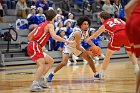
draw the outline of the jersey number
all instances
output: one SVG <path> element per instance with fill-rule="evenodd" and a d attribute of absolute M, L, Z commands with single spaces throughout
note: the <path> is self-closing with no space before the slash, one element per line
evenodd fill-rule
<path fill-rule="evenodd" d="M 119 20 L 115 19 L 112 21 L 108 21 L 107 24 L 111 27 L 115 26 L 116 24 L 120 24 L 121 22 Z"/>

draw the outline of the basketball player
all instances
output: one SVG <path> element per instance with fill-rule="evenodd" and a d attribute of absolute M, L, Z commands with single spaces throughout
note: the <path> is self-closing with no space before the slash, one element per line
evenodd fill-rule
<path fill-rule="evenodd" d="M 70 43 L 71 45 L 72 41 L 68 41 L 56 35 L 55 33 L 53 24 L 52 24 L 54 20 L 55 15 L 56 17 L 56 12 L 55 14 L 54 10 L 48 10 L 46 13 L 46 15 L 47 21 L 42 23 L 30 33 L 29 32 L 28 38 L 29 42 L 27 47 L 27 51 L 31 59 L 36 62 L 37 66 L 37 68 L 36 72 L 34 76 L 34 80 L 31 86 L 31 91 L 34 92 L 40 92 L 44 91 L 43 88 L 47 88 L 48 87 L 43 78 L 43 75 L 45 75 L 54 62 L 54 61 L 50 56 L 46 54 L 46 56 L 44 56 L 42 50 L 42 46 L 44 46 L 50 37 L 51 35 L 52 37 L 52 38 L 58 41 L 65 42 L 68 44 Z"/>
<path fill-rule="evenodd" d="M 113 54 L 117 51 L 121 49 L 120 48 L 123 44 L 125 48 L 128 55 L 134 66 L 135 73 L 138 73 L 139 69 L 138 62 L 137 64 L 137 59 L 133 53 L 131 51 L 130 42 L 129 44 L 128 38 L 126 34 L 125 26 L 125 22 L 120 19 L 116 18 L 111 18 L 110 14 L 106 13 L 108 12 L 101 11 L 103 12 L 99 13 L 99 17 L 103 25 L 94 33 L 96 34 L 94 34 L 88 38 L 87 37 L 87 42 L 91 41 L 92 38 L 96 38 L 97 37 L 103 32 L 107 32 L 110 36 L 111 37 L 109 42 L 108 45 L 107 51 L 105 57 L 103 61 L 102 68 L 101 72 L 100 73 L 95 75 L 94 77 L 97 78 L 95 77 L 100 77 L 100 79 L 103 79 L 104 73 L 105 72 L 110 61 L 110 58 L 112 55 Z"/>
<path fill-rule="evenodd" d="M 82 40 L 86 38 L 87 34 L 86 36 L 87 31 L 88 28 L 91 23 L 88 17 L 82 17 L 78 19 L 77 22 L 77 26 L 79 26 L 74 28 L 72 33 L 70 35 L 68 39 L 69 40 L 75 41 L 77 43 L 74 45 L 66 44 L 64 47 L 62 58 L 62 62 L 58 64 L 58 66 L 53 70 L 55 71 L 51 72 L 47 78 L 49 83 L 50 82 L 51 82 L 53 77 L 57 71 L 58 71 L 64 66 L 67 64 L 69 56 L 69 54 L 73 53 L 73 54 L 82 58 L 86 60 L 87 62 L 88 60 L 89 65 L 91 68 L 93 72 L 93 73 L 97 73 L 96 72 L 95 66 L 93 61 L 89 55 L 91 55 L 89 51 L 86 50 L 80 45 Z M 95 45 L 94 44 L 90 42 L 91 45 Z"/>
<path fill-rule="evenodd" d="M 140 25 L 139 27 L 140 23 L 140 0 L 131 0 L 125 7 L 126 19 L 127 17 L 126 24 L 126 28 L 128 37 L 131 45 L 132 51 L 133 52 L 135 53 L 137 57 L 140 57 Z M 140 71 L 139 74 L 137 78 L 136 93 L 140 93 Z"/>

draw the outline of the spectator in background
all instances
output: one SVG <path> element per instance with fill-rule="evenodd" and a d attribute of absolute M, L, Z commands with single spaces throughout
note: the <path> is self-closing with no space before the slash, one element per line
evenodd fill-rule
<path fill-rule="evenodd" d="M 62 8 L 57 8 L 57 13 L 56 17 L 59 16 L 61 16 L 62 20 L 64 20 L 64 16 L 62 15 L 63 13 L 61 9 Z"/>
<path fill-rule="evenodd" d="M 1 2 L 0 3 L 0 22 L 3 22 L 3 8 Z"/>
<path fill-rule="evenodd" d="M 59 30 L 63 27 L 63 22 L 61 20 L 60 23 L 59 21 L 55 30 L 56 34 L 58 35 L 59 34 Z"/>
<path fill-rule="evenodd" d="M 100 21 L 98 17 L 98 13 L 102 11 L 102 9 L 101 0 L 95 0 L 95 1 L 92 5 L 92 9 L 93 17 L 93 21 L 97 21 L 97 23 L 100 23 Z"/>
<path fill-rule="evenodd" d="M 49 7 L 49 1 L 47 0 L 38 0 L 35 5 L 37 7 L 35 8 L 42 7 L 43 9 L 43 13 L 45 13 L 45 11 L 49 9 L 50 5 Z"/>
<path fill-rule="evenodd" d="M 27 18 L 29 27 L 30 32 L 31 31 L 35 28 L 37 27 L 38 23 L 38 19 L 36 15 L 36 7 L 35 6 L 31 6 L 31 12 L 32 13 L 28 14 Z"/>
<path fill-rule="evenodd" d="M 122 6 L 121 7 L 120 0 L 114 0 L 113 6 L 114 8 L 114 16 L 117 18 L 119 15 L 120 10 Z"/>
<path fill-rule="evenodd" d="M 62 8 L 62 12 L 65 18 L 66 16 L 67 18 L 69 11 L 70 13 L 70 7 L 69 0 L 63 0 L 61 4 L 60 5 L 61 10 Z"/>
<path fill-rule="evenodd" d="M 55 50 L 58 51 L 63 51 L 64 45 L 66 43 L 57 41 L 56 42 Z M 58 31 L 58 35 L 62 38 L 67 39 L 65 35 L 65 30 L 67 30 L 63 27 L 59 29 L 61 30 Z"/>
<path fill-rule="evenodd" d="M 68 38 L 71 33 L 72 33 L 73 29 L 71 26 L 72 26 L 72 24 L 71 19 L 67 19 L 66 21 L 65 19 L 64 25 L 66 28 L 66 35 Z"/>
<path fill-rule="evenodd" d="M 27 5 L 25 0 L 18 0 L 17 5 L 16 3 L 17 16 L 19 18 L 26 19 L 28 12 L 28 10 Z"/>
<path fill-rule="evenodd" d="M 114 15 L 114 11 L 115 13 L 113 5 L 110 4 L 110 0 L 106 0 L 104 6 L 103 4 L 102 10 L 103 10 L 111 15 L 112 18 Z"/>
<path fill-rule="evenodd" d="M 38 9 L 38 14 L 35 16 L 37 16 L 39 20 L 39 24 L 46 21 L 46 17 L 44 13 L 43 15 L 43 11 L 42 7 L 38 7 L 37 11 Z"/>
<path fill-rule="evenodd" d="M 56 28 L 59 22 L 63 22 L 63 19 L 61 15 L 57 14 L 55 18 L 55 21 L 54 24 Z"/>
<path fill-rule="evenodd" d="M 8 10 L 7 12 L 8 8 L 7 4 L 4 3 L 3 0 L 0 0 L 0 2 L 2 6 L 4 12 L 2 12 L 6 15 L 8 14 Z"/>
<path fill-rule="evenodd" d="M 71 27 L 74 28 L 76 23 L 76 20 L 74 19 L 74 15 L 71 13 L 68 14 L 68 19 L 72 20 L 71 21 Z"/>

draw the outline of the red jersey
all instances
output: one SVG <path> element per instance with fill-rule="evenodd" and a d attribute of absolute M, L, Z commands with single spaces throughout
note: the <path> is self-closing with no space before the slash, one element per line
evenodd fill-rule
<path fill-rule="evenodd" d="M 123 44 L 124 46 L 127 51 L 131 51 L 130 42 L 129 44 L 128 38 L 126 34 L 125 26 L 125 22 L 120 19 L 116 18 L 111 18 L 106 20 L 103 22 L 103 26 L 104 25 L 107 32 L 111 37 L 110 36 L 110 40 L 108 44 L 108 49 L 115 51 L 121 50 L 120 49 L 120 48 Z"/>
<path fill-rule="evenodd" d="M 35 30 L 35 32 L 31 40 L 32 41 L 36 41 L 37 42 L 42 46 L 44 46 L 50 37 L 50 33 L 46 33 L 44 30 L 46 25 L 50 23 L 47 21 L 45 22 L 44 22 L 38 25 L 38 26 Z"/>
<path fill-rule="evenodd" d="M 132 13 L 140 13 L 140 2 L 139 2 Z"/>
<path fill-rule="evenodd" d="M 117 32 L 123 30 L 125 30 L 125 22 L 120 19 L 116 18 L 112 18 L 105 20 L 103 23 L 103 24 L 105 27 L 105 28 L 109 35 L 111 35 L 111 33 L 115 34 Z"/>

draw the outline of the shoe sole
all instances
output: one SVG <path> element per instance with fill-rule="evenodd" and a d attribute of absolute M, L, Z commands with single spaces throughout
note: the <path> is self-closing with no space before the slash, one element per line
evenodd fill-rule
<path fill-rule="evenodd" d="M 46 90 L 29 90 L 32 92 L 44 92 Z"/>

